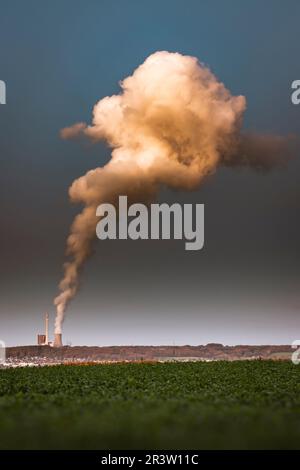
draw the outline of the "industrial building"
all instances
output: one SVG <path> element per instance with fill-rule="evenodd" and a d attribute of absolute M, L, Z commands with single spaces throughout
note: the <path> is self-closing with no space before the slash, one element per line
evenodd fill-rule
<path fill-rule="evenodd" d="M 62 339 L 62 334 L 55 334 L 53 343 L 49 341 L 49 316 L 47 312 L 45 315 L 45 333 L 43 334 L 38 334 L 37 337 L 37 344 L 40 346 L 46 346 L 61 347 L 63 346 Z"/>

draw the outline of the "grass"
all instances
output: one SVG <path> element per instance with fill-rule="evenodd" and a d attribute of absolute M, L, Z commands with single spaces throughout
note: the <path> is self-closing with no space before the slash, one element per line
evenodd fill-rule
<path fill-rule="evenodd" d="M 141 364 L 125 364 L 23 368 L 0 370 L 0 449 L 118 449 L 142 448 L 147 449 L 219 449 L 300 448 L 300 368 L 289 362 L 260 361 L 234 362 Z"/>

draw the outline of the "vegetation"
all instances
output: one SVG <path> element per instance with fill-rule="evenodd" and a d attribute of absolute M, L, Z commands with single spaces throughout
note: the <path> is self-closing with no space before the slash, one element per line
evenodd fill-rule
<path fill-rule="evenodd" d="M 57 366 L 33 368 L 0 369 L 0 449 L 44 449 L 48 448 L 65 449 L 143 448 L 147 449 L 260 448 L 300 448 L 300 368 L 289 362 L 255 361 L 233 362 L 141 364 L 135 363 L 77 366 Z"/>

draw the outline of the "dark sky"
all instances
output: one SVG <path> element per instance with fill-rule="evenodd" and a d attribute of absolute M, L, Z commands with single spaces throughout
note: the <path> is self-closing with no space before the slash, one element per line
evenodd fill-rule
<path fill-rule="evenodd" d="M 174 51 L 195 56 L 208 65 L 234 95 L 245 95 L 247 103 L 243 129 L 278 134 L 300 134 L 300 106 L 291 105 L 291 81 L 300 78 L 299 47 L 300 1 L 181 0 L 58 1 L 0 0 L 0 78 L 7 84 L 7 105 L 0 105 L 1 217 L 0 248 L 0 339 L 9 344 L 34 344 L 37 332 L 43 328 L 43 312 L 49 311 L 53 321 L 54 311 L 52 304 L 62 272 L 65 239 L 72 219 L 81 208 L 69 204 L 67 190 L 71 182 L 89 169 L 101 166 L 109 159 L 109 151 L 103 144 L 93 145 L 60 140 L 59 129 L 79 121 L 90 122 L 92 107 L 101 98 L 119 91 L 118 82 L 128 75 L 152 53 L 158 50 Z M 265 174 L 246 169 L 221 169 L 196 192 L 187 194 L 163 192 L 159 201 L 205 203 L 205 249 L 198 252 L 186 252 L 182 241 L 112 241 L 95 243 L 95 256 L 86 264 L 80 292 L 69 307 L 64 328 L 64 340 L 77 344 L 200 344 L 210 342 L 234 344 L 290 343 L 300 337 L 300 271 L 299 264 L 300 154 L 295 150 L 294 159 L 284 168 Z"/>

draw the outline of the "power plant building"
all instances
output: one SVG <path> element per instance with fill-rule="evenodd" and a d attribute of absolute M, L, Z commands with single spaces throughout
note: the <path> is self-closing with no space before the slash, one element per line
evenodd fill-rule
<path fill-rule="evenodd" d="M 40 345 L 45 345 L 46 343 L 46 335 L 44 334 L 38 334 L 37 337 L 37 344 Z"/>
<path fill-rule="evenodd" d="M 38 334 L 37 337 L 37 344 L 40 345 L 49 345 L 49 316 L 47 312 L 45 315 L 45 333 L 43 334 Z"/>
<path fill-rule="evenodd" d="M 61 347 L 63 346 L 62 341 L 62 334 L 55 334 L 54 340 L 53 347 Z"/>
<path fill-rule="evenodd" d="M 40 346 L 51 346 L 56 347 L 58 348 L 63 346 L 62 339 L 62 334 L 55 334 L 54 338 L 54 342 L 49 342 L 49 316 L 47 312 L 45 315 L 45 333 L 43 334 L 38 334 L 37 337 L 37 344 Z"/>

